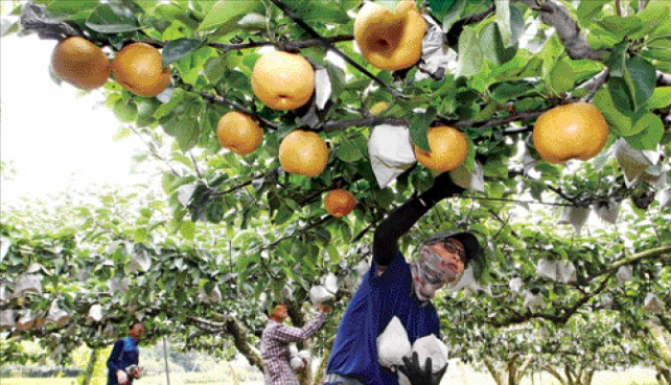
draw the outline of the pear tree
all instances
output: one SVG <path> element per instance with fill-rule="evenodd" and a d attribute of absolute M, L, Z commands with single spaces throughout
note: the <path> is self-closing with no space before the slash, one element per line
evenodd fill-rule
<path fill-rule="evenodd" d="M 226 345 L 262 368 L 256 347 L 265 307 L 278 299 L 287 302 L 294 323 L 300 326 L 308 313 L 309 291 L 331 272 L 338 280 L 334 311 L 340 315 L 370 258 L 369 244 L 376 225 L 390 211 L 431 184 L 436 172 L 417 162 L 418 154 L 440 156 L 433 128 L 449 127 L 463 137 L 464 159 L 448 172 L 467 191 L 433 210 L 400 243 L 403 252 L 411 256 L 420 241 L 438 229 L 471 229 L 487 247 L 485 263 L 475 263 L 460 284 L 437 301 L 443 324 L 440 332 L 457 357 L 489 369 L 494 378 L 505 376 L 516 383 L 533 368 L 580 368 L 581 383 L 589 383 L 592 371 L 642 363 L 659 368 L 660 378 L 670 379 L 663 343 L 671 333 L 669 272 L 671 186 L 669 182 L 671 81 L 671 4 L 664 1 L 587 1 L 527 0 L 377 1 L 374 9 L 358 0 L 83 1 L 33 0 L 16 7 L 3 24 L 3 34 L 33 35 L 58 41 L 80 36 L 103 50 L 112 63 L 124 48 L 140 42 L 160 52 L 161 64 L 153 66 L 159 94 L 147 96 L 123 84 L 116 73 L 100 88 L 121 123 L 120 135 L 135 135 L 147 143 L 147 156 L 160 163 L 163 193 L 127 203 L 128 218 L 115 218 L 115 200 L 103 194 L 100 202 L 77 209 L 75 222 L 46 233 L 20 215 L 3 213 L 2 277 L 8 290 L 2 301 L 12 338 L 38 338 L 56 351 L 56 340 L 67 333 L 72 342 L 100 346 L 116 335 L 114 326 L 136 318 L 150 319 L 149 339 L 169 334 L 190 349 L 220 351 Z M 588 105 L 590 119 L 599 114 L 608 127 L 602 145 L 585 160 L 556 161 L 544 155 L 554 145 L 533 140 L 536 121 L 549 111 L 582 103 Z M 254 68 L 269 51 L 301 56 L 309 65 L 287 84 L 299 86 L 306 72 L 314 77 L 314 88 L 304 104 L 274 109 L 268 95 L 287 100 L 295 95 L 260 91 L 274 88 Z M 246 155 L 223 147 L 217 131 L 221 118 L 232 112 L 244 115 L 263 130 L 261 143 Z M 407 20 L 409 36 L 378 35 L 392 40 L 359 40 L 378 26 L 359 15 L 386 20 Z M 355 209 L 341 218 L 327 213 L 323 197 L 340 188 L 354 195 Z M 282 143 L 296 134 L 319 138 L 317 155 L 298 163 L 298 149 L 283 153 Z M 373 51 L 399 45 L 402 60 L 419 51 L 419 58 L 391 67 L 370 60 Z M 310 347 L 324 358 L 338 323 L 334 319 Z M 74 329 L 72 320 L 46 322 L 55 303 L 83 327 Z M 589 368 L 562 351 L 581 350 L 595 358 Z M 611 350 L 627 345 L 633 352 L 610 362 Z M 605 349 L 589 343 L 604 331 L 609 337 Z M 45 290 L 23 290 L 29 279 L 40 281 Z M 587 334 L 576 346 L 567 336 L 572 330 Z M 34 320 L 19 331 L 14 324 L 29 314 Z M 305 384 L 320 378 L 306 373 Z M 538 330 L 549 330 L 556 335 L 544 337 Z M 582 138 L 575 146 L 593 145 Z"/>

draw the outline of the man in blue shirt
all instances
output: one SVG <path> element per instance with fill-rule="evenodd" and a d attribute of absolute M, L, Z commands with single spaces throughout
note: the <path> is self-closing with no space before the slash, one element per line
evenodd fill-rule
<path fill-rule="evenodd" d="M 136 322 L 131 325 L 128 336 L 115 342 L 111 354 L 107 361 L 108 373 L 108 385 L 131 385 L 134 379 L 139 378 L 142 372 L 142 367 L 138 367 L 139 361 L 139 353 L 138 342 L 144 331 L 144 326 L 140 323 Z"/>
<path fill-rule="evenodd" d="M 328 362 L 325 385 L 398 385 L 398 375 L 379 364 L 376 341 L 394 316 L 398 317 L 406 331 L 411 343 L 420 338 L 432 334 L 439 338 L 439 319 L 431 301 L 437 290 L 446 285 L 457 283 L 469 261 L 480 256 L 481 248 L 476 237 L 470 233 L 440 233 L 425 241 L 419 249 L 419 257 L 409 264 L 398 248 L 398 240 L 427 212 L 442 199 L 459 194 L 464 190 L 452 182 L 447 172 L 436 177 L 433 187 L 418 197 L 414 197 L 388 215 L 376 229 L 373 242 L 373 262 L 361 285 L 350 301 L 343 315 Z M 415 385 L 438 385 L 448 365 L 432 370 L 430 357 L 425 363 L 418 362 L 417 355 L 404 358 L 404 365 L 397 367 Z"/>

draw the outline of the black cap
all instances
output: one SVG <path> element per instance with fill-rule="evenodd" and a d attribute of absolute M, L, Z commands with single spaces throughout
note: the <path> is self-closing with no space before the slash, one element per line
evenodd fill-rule
<path fill-rule="evenodd" d="M 444 232 L 435 235 L 426 240 L 423 244 L 428 245 L 446 241 L 448 239 L 455 239 L 461 242 L 464 246 L 466 254 L 466 258 L 465 265 L 468 265 L 470 261 L 478 259 L 481 255 L 482 249 L 476 236 L 468 232 Z"/>

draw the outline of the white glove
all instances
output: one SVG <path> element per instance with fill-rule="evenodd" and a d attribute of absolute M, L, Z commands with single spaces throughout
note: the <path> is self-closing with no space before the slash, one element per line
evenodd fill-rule
<path fill-rule="evenodd" d="M 119 385 L 123 385 L 127 384 L 129 380 L 128 376 L 124 371 L 120 370 L 119 369 L 116 373 L 117 377 L 117 382 L 118 380 Z"/>

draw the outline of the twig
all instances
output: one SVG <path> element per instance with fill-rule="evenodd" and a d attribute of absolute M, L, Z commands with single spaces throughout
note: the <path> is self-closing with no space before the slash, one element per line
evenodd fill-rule
<path fill-rule="evenodd" d="M 579 89 L 589 89 L 590 93 L 581 99 L 582 102 L 590 102 L 593 98 L 596 93 L 603 84 L 607 81 L 609 77 L 609 73 L 610 69 L 607 67 L 596 75 L 593 78 L 577 87 Z"/>
<path fill-rule="evenodd" d="M 199 179 L 202 179 L 202 175 L 199 169 L 197 162 L 194 157 L 191 151 L 189 151 L 189 156 L 194 166 L 194 168 Z"/>
<path fill-rule="evenodd" d="M 573 207 L 573 204 L 559 203 L 544 202 L 532 201 L 519 200 L 504 198 L 477 197 L 473 196 L 464 196 L 460 198 L 466 198 L 474 200 L 491 201 L 498 201 L 515 203 L 520 204 L 535 204 L 551 206 L 568 207 Z"/>
<path fill-rule="evenodd" d="M 270 129 L 277 130 L 279 126 L 277 124 L 267 120 L 261 117 L 257 114 L 247 109 L 243 106 L 238 103 L 224 98 L 224 97 L 201 91 L 197 93 L 205 99 L 211 102 L 226 105 L 232 108 L 241 113 L 251 116 L 257 120 L 265 127 Z"/>
<path fill-rule="evenodd" d="M 271 0 L 273 3 L 302 28 L 314 37 L 319 40 L 322 46 L 332 51 L 358 70 L 393 94 L 394 96 L 401 95 L 400 91 L 390 86 L 346 55 L 341 51 L 336 48 L 327 40 L 318 33 L 279 0 Z"/>
<path fill-rule="evenodd" d="M 151 144 L 144 139 L 134 126 L 130 125 L 129 127 L 140 139 L 148 148 L 152 156 L 161 161 L 169 168 L 172 174 L 178 177 L 182 176 L 170 165 L 168 161 L 159 154 Z"/>
<path fill-rule="evenodd" d="M 274 41 L 259 41 L 258 42 L 240 43 L 235 44 L 215 43 L 209 43 L 207 46 L 225 51 L 224 53 L 234 50 L 241 50 L 250 48 L 254 48 L 277 45 Z M 282 44 L 285 49 L 297 49 L 321 45 L 324 43 L 319 39 L 315 38 L 313 39 L 309 39 L 290 41 Z M 322 38 L 331 44 L 340 42 L 353 40 L 353 35 L 340 35 L 336 36 Z"/>
<path fill-rule="evenodd" d="M 284 236 L 269 244 L 265 245 L 254 251 L 254 253 L 273 248 L 283 241 L 295 236 L 299 236 L 314 228 L 318 227 L 333 217 L 330 215 L 328 215 L 315 222 L 304 227 L 293 233 L 289 235 Z"/>

